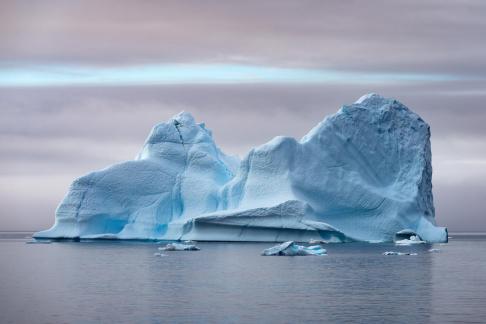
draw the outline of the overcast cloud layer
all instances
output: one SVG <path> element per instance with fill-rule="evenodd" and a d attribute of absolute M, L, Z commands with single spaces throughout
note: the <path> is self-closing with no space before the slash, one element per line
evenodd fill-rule
<path fill-rule="evenodd" d="M 454 231 L 486 230 L 483 208 L 486 197 L 486 44 L 486 3 L 482 1 L 372 1 L 365 2 L 321 1 L 112 1 L 1 1 L 0 6 L 0 119 L 0 230 L 38 230 L 52 225 L 56 205 L 62 198 L 73 178 L 115 162 L 134 158 L 153 124 L 166 120 L 181 110 L 189 111 L 213 130 L 216 141 L 226 152 L 243 156 L 250 147 L 261 144 L 277 135 L 302 136 L 327 115 L 335 112 L 342 104 L 351 103 L 364 93 L 373 92 L 398 99 L 418 113 L 431 125 L 434 175 L 433 180 L 438 223 Z M 290 82 L 212 82 L 210 77 L 197 85 L 179 84 L 124 86 L 108 83 L 82 86 L 66 83 L 20 86 L 7 77 L 7 71 L 18 70 L 55 72 L 58 67 L 97 70 L 109 68 L 130 69 L 173 64 L 219 66 L 227 73 L 234 66 L 320 71 L 335 71 L 349 75 L 349 81 L 312 83 L 301 79 Z M 373 75 L 385 73 L 390 79 L 368 79 L 364 82 L 356 82 L 351 75 Z M 397 75 L 448 76 L 445 80 L 430 78 L 402 80 Z"/>

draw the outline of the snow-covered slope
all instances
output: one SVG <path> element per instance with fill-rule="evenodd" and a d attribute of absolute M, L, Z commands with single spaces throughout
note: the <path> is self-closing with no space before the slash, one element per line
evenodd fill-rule
<path fill-rule="evenodd" d="M 225 155 L 218 149 L 204 124 L 196 124 L 189 113 L 181 113 L 168 122 L 157 125 L 152 131 L 137 159 L 112 166 L 77 179 L 58 208 L 55 225 L 49 230 L 37 233 L 34 237 L 65 238 L 95 238 L 250 241 L 306 241 L 314 237 L 333 242 L 354 241 L 393 241 L 396 233 L 403 230 L 418 234 L 421 239 L 432 242 L 447 242 L 447 229 L 435 226 L 431 179 L 432 175 L 429 126 L 417 115 L 397 101 L 371 94 L 362 97 L 354 104 L 342 107 L 336 114 L 325 119 L 299 141 L 288 137 L 278 137 L 267 143 L 250 151 L 242 161 Z"/>

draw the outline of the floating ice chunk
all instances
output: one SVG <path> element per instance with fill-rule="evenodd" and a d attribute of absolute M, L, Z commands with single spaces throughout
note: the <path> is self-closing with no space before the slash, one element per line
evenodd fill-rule
<path fill-rule="evenodd" d="M 327 251 L 319 245 L 315 245 L 307 247 L 295 244 L 293 241 L 289 241 L 267 249 L 262 252 L 262 256 L 303 256 L 314 255 L 319 256 L 327 254 Z"/>
<path fill-rule="evenodd" d="M 382 254 L 384 255 L 396 255 L 400 256 L 404 255 L 408 255 L 412 256 L 417 255 L 417 253 L 407 252 L 401 252 L 391 251 L 387 251 Z"/>
<path fill-rule="evenodd" d="M 169 243 L 165 247 L 161 247 L 157 248 L 160 250 L 167 251 L 197 251 L 201 249 L 192 244 L 176 243 Z"/>
<path fill-rule="evenodd" d="M 157 253 L 152 254 L 155 256 L 161 257 L 168 256 L 166 254 L 160 253 L 157 252 Z"/>
<path fill-rule="evenodd" d="M 435 248 L 431 248 L 433 249 L 429 249 L 428 252 L 433 253 L 440 253 L 441 251 L 442 250 Z"/>

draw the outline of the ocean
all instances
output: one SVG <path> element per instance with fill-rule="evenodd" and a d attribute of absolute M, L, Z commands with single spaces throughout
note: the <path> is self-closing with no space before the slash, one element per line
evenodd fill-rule
<path fill-rule="evenodd" d="M 31 232 L 0 232 L 0 323 L 302 323 L 306 322 L 333 323 L 353 322 L 366 323 L 486 323 L 486 234 L 452 234 L 448 244 L 421 244 L 413 246 L 397 246 L 390 244 L 345 243 L 324 245 L 328 252 L 327 256 L 265 257 L 259 254 L 274 243 L 198 243 L 201 251 L 165 252 L 163 257 L 154 255 L 163 244 L 152 242 L 99 241 L 77 242 L 53 242 L 49 244 L 29 244 Z M 384 256 L 384 251 L 414 252 L 418 255 Z M 429 252 L 432 248 L 440 251 Z"/>

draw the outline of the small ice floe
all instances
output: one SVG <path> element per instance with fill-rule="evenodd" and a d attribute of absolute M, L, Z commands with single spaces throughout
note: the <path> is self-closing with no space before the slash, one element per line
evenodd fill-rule
<path fill-rule="evenodd" d="M 156 252 L 157 253 L 152 254 L 155 256 L 162 257 L 168 256 L 165 254 Z"/>
<path fill-rule="evenodd" d="M 160 247 L 157 249 L 164 251 L 197 251 L 201 249 L 197 247 L 197 246 L 193 244 L 177 243 L 169 243 L 164 247 Z"/>
<path fill-rule="evenodd" d="M 186 240 L 182 242 L 185 244 L 187 244 L 194 245 L 198 242 L 191 240 Z"/>
<path fill-rule="evenodd" d="M 435 248 L 431 248 L 433 249 L 429 249 L 428 252 L 433 253 L 440 253 L 441 251 L 442 250 Z"/>
<path fill-rule="evenodd" d="M 319 256 L 326 255 L 328 252 L 319 245 L 313 245 L 307 247 L 295 244 L 293 241 L 289 241 L 267 249 L 265 249 L 262 253 L 263 256 L 306 256 L 310 255 Z"/>
<path fill-rule="evenodd" d="M 417 253 L 407 252 L 401 252 L 391 251 L 387 251 L 382 254 L 384 255 L 397 255 L 399 256 L 404 255 L 408 255 L 412 256 L 417 255 Z"/>
<path fill-rule="evenodd" d="M 323 240 L 310 239 L 308 243 L 311 245 L 327 244 L 329 242 L 327 242 Z"/>

